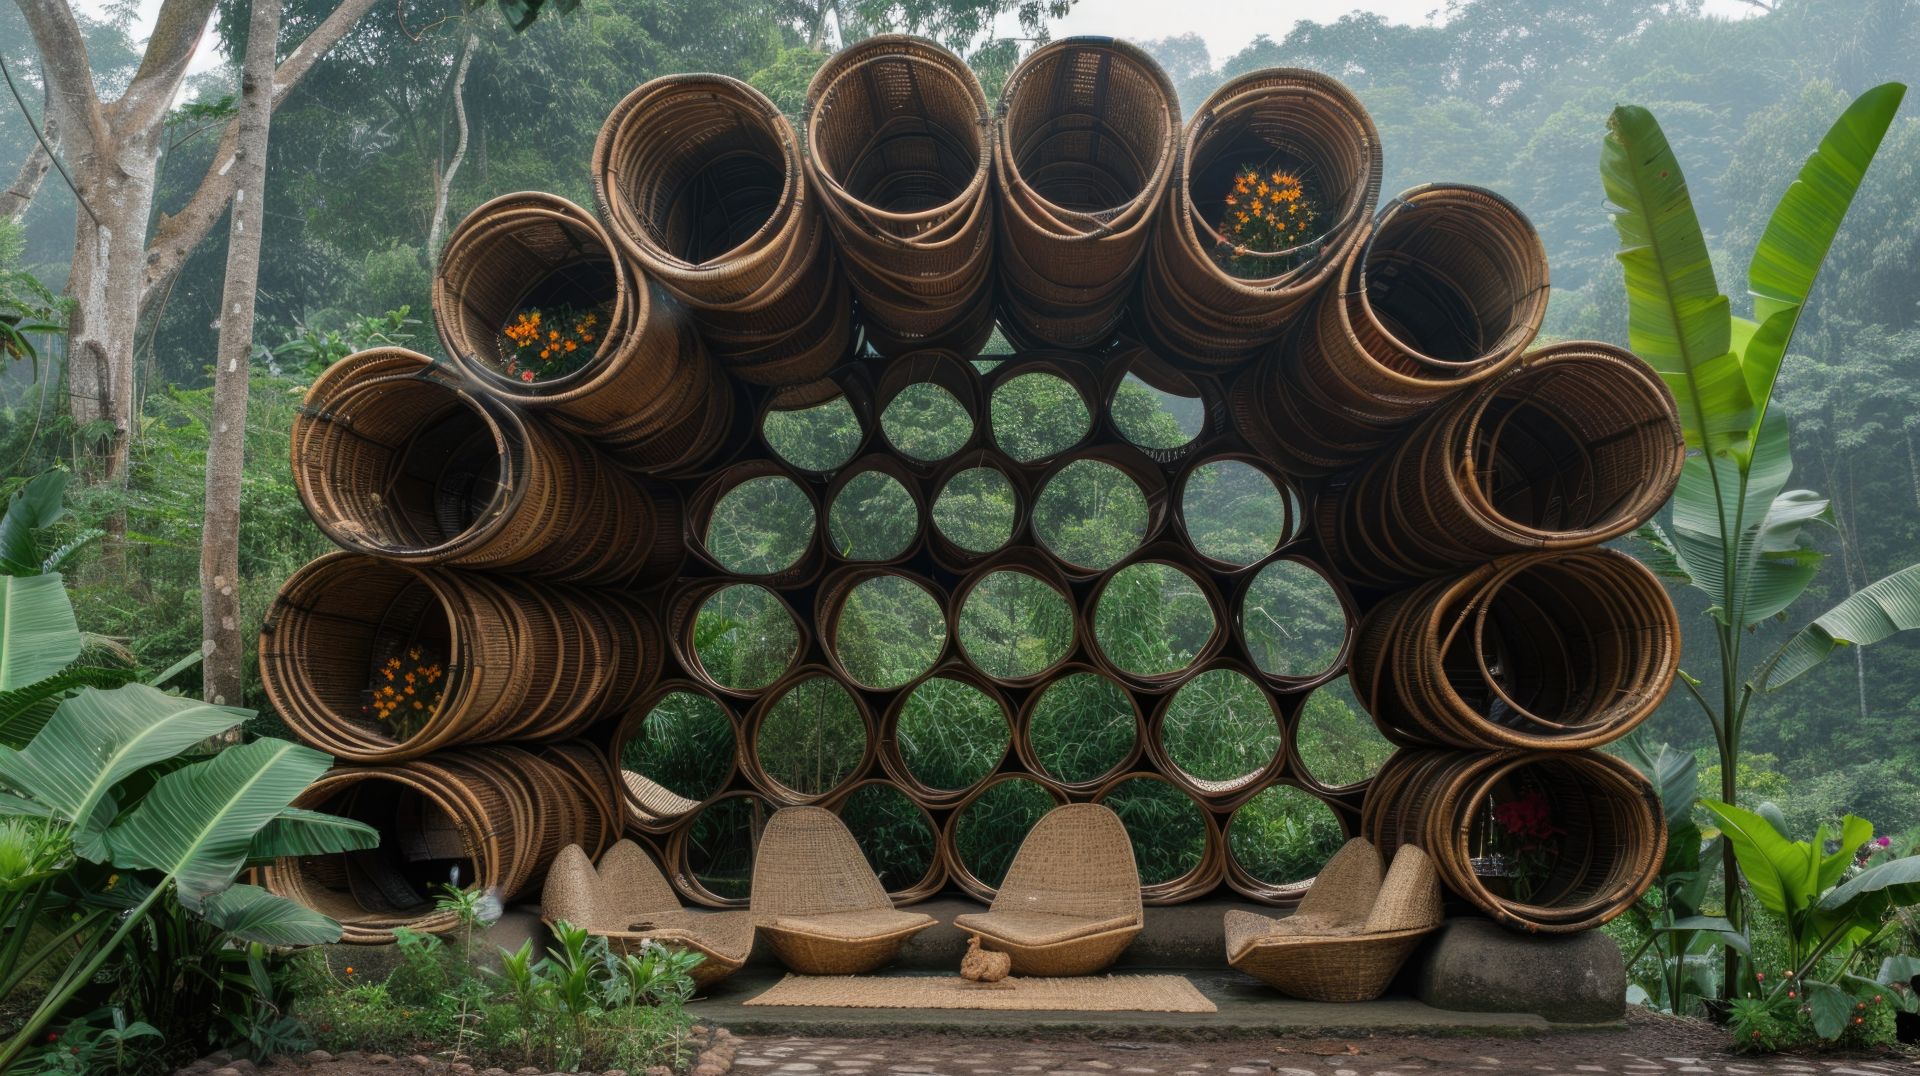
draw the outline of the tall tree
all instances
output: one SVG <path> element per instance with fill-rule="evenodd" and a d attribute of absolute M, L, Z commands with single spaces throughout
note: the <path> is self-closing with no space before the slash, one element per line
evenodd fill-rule
<path fill-rule="evenodd" d="M 70 404 L 76 425 L 95 448 L 91 477 L 116 481 L 124 476 L 135 419 L 135 332 L 141 303 L 181 262 L 224 211 L 235 190 L 239 119 L 228 126 L 212 167 L 183 212 L 163 221 L 147 243 L 157 170 L 168 112 L 206 30 L 216 0 L 163 0 L 139 66 L 124 91 L 111 101 L 102 98 L 80 23 L 68 0 L 16 0 L 38 51 L 48 91 L 48 120 L 57 126 L 80 200 L 67 288 L 73 303 L 68 371 Z M 273 107 L 376 0 L 345 0 L 274 70 L 268 107 Z"/>
<path fill-rule="evenodd" d="M 237 111 L 232 171 L 235 186 L 231 204 L 225 281 L 222 295 L 206 471 L 200 570 L 203 649 L 203 699 L 218 705 L 240 705 L 243 695 L 243 650 L 239 588 L 239 550 L 240 504 L 256 297 L 264 222 L 264 202 L 275 56 L 281 21 L 281 0 L 253 0 Z"/>

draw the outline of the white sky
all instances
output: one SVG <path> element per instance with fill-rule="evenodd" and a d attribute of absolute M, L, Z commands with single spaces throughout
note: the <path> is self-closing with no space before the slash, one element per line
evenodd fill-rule
<path fill-rule="evenodd" d="M 1262 32 L 1278 40 L 1298 20 L 1330 21 L 1353 11 L 1374 11 L 1397 23 L 1424 23 L 1435 19 L 1445 0 L 1369 0 L 1357 3 L 1328 0 L 1262 4 L 1255 0 L 1078 0 L 1070 14 L 1052 24 L 1054 35 L 1097 34 L 1140 40 L 1197 32 L 1205 39 L 1215 65 L 1239 51 Z M 1738 0 L 1705 0 L 1706 12 L 1733 18 L 1754 14 L 1754 8 Z M 217 67 L 220 58 L 205 44 L 190 66 L 195 73 Z M 141 24 L 150 27 L 162 0 L 139 0 Z M 1010 15 L 1002 17 L 1000 31 L 1009 35 L 1019 33 L 1017 19 Z M 77 0 L 81 7 L 97 15 L 104 6 L 104 0 Z"/>

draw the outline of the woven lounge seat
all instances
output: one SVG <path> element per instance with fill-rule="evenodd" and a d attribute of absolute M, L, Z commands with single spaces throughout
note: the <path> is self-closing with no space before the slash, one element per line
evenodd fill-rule
<path fill-rule="evenodd" d="M 705 958 L 691 973 L 696 986 L 703 988 L 721 980 L 743 966 L 752 948 L 754 933 L 751 917 L 745 912 L 691 912 L 683 909 L 665 877 L 645 851 L 632 841 L 621 840 L 603 856 L 597 869 L 577 844 L 563 850 L 550 869 L 543 893 L 542 918 L 549 925 L 563 920 L 605 938 L 615 952 L 637 952 L 647 941 L 699 953 Z"/>
<path fill-rule="evenodd" d="M 891 961 L 907 938 L 937 923 L 931 916 L 896 909 L 849 831 L 836 815 L 818 807 L 791 807 L 776 812 L 766 825 L 754 866 L 751 901 L 754 925 L 767 937 L 780 960 L 795 973 L 818 975 L 851 975 L 871 971 Z"/>
<path fill-rule="evenodd" d="M 954 924 L 980 938 L 984 947 L 1010 954 L 1013 975 L 1060 976 L 1091 974 L 1109 966 L 1144 927 L 1139 878 L 1130 840 L 1118 816 L 1103 805 L 1082 803 L 1062 806 L 1047 813 L 1026 837 L 988 911 L 956 917 Z"/>
<path fill-rule="evenodd" d="M 1289 995 L 1318 1001 L 1365 1001 L 1380 997 L 1421 939 L 1442 925 L 1443 913 L 1438 877 L 1431 861 L 1418 846 L 1401 846 L 1383 879 L 1379 854 L 1365 839 L 1354 838 L 1329 861 L 1291 917 L 1276 919 L 1244 911 L 1227 911 L 1224 924 L 1228 963 Z"/>

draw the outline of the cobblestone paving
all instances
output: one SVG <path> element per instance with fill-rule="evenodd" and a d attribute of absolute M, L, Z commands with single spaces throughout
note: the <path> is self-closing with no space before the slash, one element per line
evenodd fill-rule
<path fill-rule="evenodd" d="M 1906 1059 L 1793 1058 L 1751 1059 L 1646 1055 L 1631 1051 L 1631 1035 L 1611 1049 L 1595 1048 L 1593 1035 L 1581 1035 L 1562 1043 L 1553 1038 L 1516 1040 L 1395 1038 L 1358 1040 L 1348 1043 L 1313 1040 L 1263 1040 L 1180 1043 L 1141 1043 L 1102 1041 L 949 1040 L 920 1036 L 902 1040 L 745 1037 L 735 1061 L 734 1076 L 1384 1076 L 1395 1073 L 1551 1073 L 1559 1076 L 1689 1074 L 1720 1076 L 1773 1073 L 1813 1076 L 1914 1076 L 1920 1066 Z"/>

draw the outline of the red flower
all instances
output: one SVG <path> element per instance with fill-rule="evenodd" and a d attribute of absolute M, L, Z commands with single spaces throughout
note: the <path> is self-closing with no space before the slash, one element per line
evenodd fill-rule
<path fill-rule="evenodd" d="M 1550 809 L 1545 796 L 1538 790 L 1532 790 L 1520 798 L 1495 806 L 1493 812 L 1496 821 L 1512 835 L 1543 839 L 1560 835 L 1562 831 L 1552 824 Z"/>

